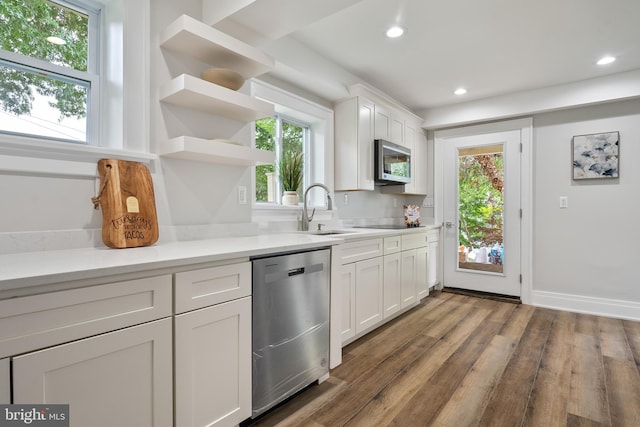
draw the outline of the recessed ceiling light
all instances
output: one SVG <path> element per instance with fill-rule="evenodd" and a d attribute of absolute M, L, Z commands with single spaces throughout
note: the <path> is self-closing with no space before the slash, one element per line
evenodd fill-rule
<path fill-rule="evenodd" d="M 53 44 L 59 45 L 63 45 L 66 44 L 66 41 L 58 37 L 54 36 L 50 36 L 46 38 L 46 40 Z"/>
<path fill-rule="evenodd" d="M 606 65 L 611 63 L 615 61 L 616 59 L 615 57 L 611 56 L 606 56 L 604 57 L 603 57 L 599 60 L 597 62 L 598 65 Z"/>
<path fill-rule="evenodd" d="M 396 38 L 401 36 L 405 33 L 405 29 L 403 27 L 399 26 L 392 26 L 387 30 L 386 35 L 387 37 L 392 38 Z"/>
<path fill-rule="evenodd" d="M 467 93 L 467 90 L 464 88 L 459 88 L 454 91 L 455 96 L 456 95 L 463 95 Z"/>

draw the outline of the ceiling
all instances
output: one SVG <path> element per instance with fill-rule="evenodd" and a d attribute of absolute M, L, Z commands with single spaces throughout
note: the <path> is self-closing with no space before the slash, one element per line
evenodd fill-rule
<path fill-rule="evenodd" d="M 290 0 L 297 8 L 285 7 L 272 13 L 248 8 L 229 18 L 264 38 L 260 44 L 276 58 L 281 76 L 329 100 L 342 96 L 339 89 L 360 82 L 375 87 L 415 112 L 432 108 L 533 89 L 565 84 L 611 74 L 640 69 L 640 0 L 536 0 L 325 0 Z M 387 39 L 384 33 L 391 24 L 400 24 L 408 30 L 400 39 Z M 596 66 L 596 60 L 605 55 L 617 56 L 617 61 L 606 66 Z M 254 3 L 280 8 L 284 0 L 260 0 Z M 279 22 L 270 29 L 265 20 L 280 15 L 288 24 Z M 457 87 L 466 87 L 467 94 L 460 96 L 452 94 Z M 317 10 L 317 4 L 327 4 L 326 10 Z"/>

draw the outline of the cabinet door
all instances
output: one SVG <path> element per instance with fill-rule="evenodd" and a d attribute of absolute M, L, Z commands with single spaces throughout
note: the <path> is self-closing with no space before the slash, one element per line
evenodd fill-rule
<path fill-rule="evenodd" d="M 422 130 L 418 128 L 416 131 L 414 156 L 412 154 L 413 165 L 416 167 L 412 171 L 414 178 L 414 190 L 415 194 L 427 195 L 427 140 L 426 136 Z"/>
<path fill-rule="evenodd" d="M 10 399 L 11 397 L 10 392 L 11 388 L 10 377 L 10 365 L 9 358 L 0 359 L 0 404 L 11 404 Z"/>
<path fill-rule="evenodd" d="M 401 307 L 404 308 L 416 302 L 417 299 L 416 294 L 416 274 L 417 262 L 416 249 L 404 251 L 402 253 L 401 267 L 402 271 L 401 282 Z"/>
<path fill-rule="evenodd" d="M 75 427 L 93 426 L 97 427 L 128 426 L 169 426 L 173 425 L 172 372 L 172 327 L 170 318 L 156 321 L 18 356 L 13 358 L 13 393 L 14 403 L 31 404 L 57 403 L 70 405 L 70 426 Z"/>
<path fill-rule="evenodd" d="M 357 126 L 358 132 L 357 142 L 358 140 L 357 179 L 357 189 L 364 190 L 374 190 L 375 186 L 374 181 L 374 121 L 375 107 L 372 102 L 360 97 L 358 99 L 358 122 Z M 354 164 L 347 166 L 352 169 Z"/>
<path fill-rule="evenodd" d="M 438 269 L 439 247 L 439 243 L 436 239 L 436 241 L 430 241 L 428 244 L 428 258 L 427 281 L 428 287 L 432 287 L 436 285 L 439 281 L 438 276 Z"/>
<path fill-rule="evenodd" d="M 363 97 L 355 97 L 338 102 L 334 107 L 335 141 L 334 171 L 335 175 L 335 191 L 368 190 L 374 190 L 373 150 L 374 132 L 375 106 L 373 102 Z"/>
<path fill-rule="evenodd" d="M 383 301 L 384 307 L 383 318 L 387 318 L 401 309 L 401 254 L 399 252 L 384 256 L 384 271 L 383 289 L 384 287 Z"/>
<path fill-rule="evenodd" d="M 251 415 L 251 296 L 175 316 L 175 397 L 176 427 L 189 426 L 219 426 L 236 425 Z"/>
<path fill-rule="evenodd" d="M 416 287 L 417 299 L 420 300 L 428 295 L 429 289 L 427 277 L 428 273 L 428 248 L 426 246 L 416 249 Z"/>
<path fill-rule="evenodd" d="M 389 141 L 391 140 L 392 118 L 391 111 L 380 106 L 376 104 L 375 109 L 374 132 L 374 139 L 383 139 Z"/>
<path fill-rule="evenodd" d="M 356 288 L 355 292 L 356 308 L 355 312 L 356 316 L 356 335 L 381 321 L 383 317 L 383 257 L 378 257 L 356 263 Z"/>
<path fill-rule="evenodd" d="M 355 290 L 356 268 L 356 263 L 344 265 L 343 264 L 341 272 L 341 293 L 342 297 L 341 322 L 341 335 L 343 343 L 349 339 L 355 336 L 356 331 L 355 324 L 356 320 L 355 313 L 355 305 L 356 299 Z"/>
<path fill-rule="evenodd" d="M 392 142 L 405 146 L 405 124 L 403 119 L 395 115 L 391 116 L 391 132 L 390 137 Z"/>

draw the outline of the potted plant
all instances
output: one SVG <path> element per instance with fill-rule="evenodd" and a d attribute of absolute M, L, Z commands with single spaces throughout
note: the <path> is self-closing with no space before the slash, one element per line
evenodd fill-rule
<path fill-rule="evenodd" d="M 278 173 L 283 186 L 284 192 L 282 198 L 282 204 L 298 206 L 298 196 L 297 191 L 302 183 L 303 175 L 303 153 L 285 152 L 282 157 L 279 163 Z"/>

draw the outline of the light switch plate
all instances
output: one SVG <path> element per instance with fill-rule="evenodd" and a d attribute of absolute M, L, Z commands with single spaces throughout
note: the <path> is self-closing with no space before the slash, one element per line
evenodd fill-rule
<path fill-rule="evenodd" d="M 560 196 L 559 201 L 559 206 L 561 209 L 565 209 L 568 208 L 568 197 L 566 196 Z"/>
<path fill-rule="evenodd" d="M 238 203 L 242 205 L 247 204 L 247 187 L 245 186 L 239 186 L 238 189 Z"/>

